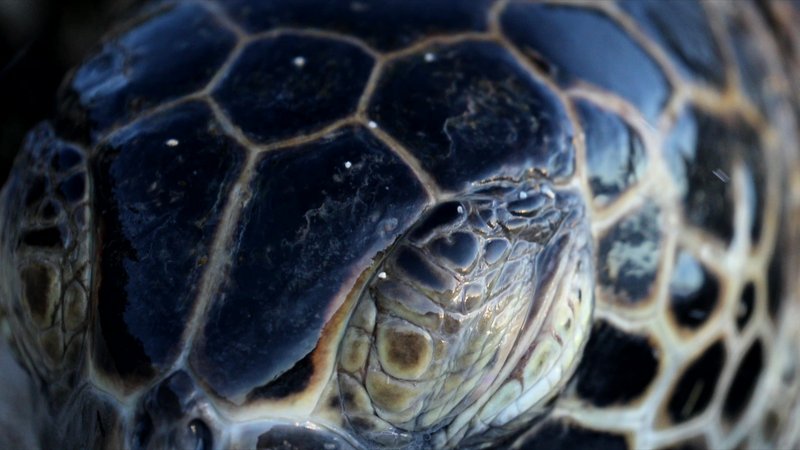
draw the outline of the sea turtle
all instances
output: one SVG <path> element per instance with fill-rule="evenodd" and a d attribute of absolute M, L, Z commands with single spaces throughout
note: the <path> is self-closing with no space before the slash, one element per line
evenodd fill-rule
<path fill-rule="evenodd" d="M 63 85 L 56 117 L 30 131 L 1 198 L 0 301 L 13 349 L 45 399 L 48 420 L 38 425 L 42 448 L 88 449 L 623 448 L 756 448 L 797 446 L 800 439 L 798 289 L 800 185 L 796 83 L 800 39 L 790 27 L 800 15 L 789 3 L 663 1 L 397 0 L 190 0 L 154 2 L 117 27 Z"/>

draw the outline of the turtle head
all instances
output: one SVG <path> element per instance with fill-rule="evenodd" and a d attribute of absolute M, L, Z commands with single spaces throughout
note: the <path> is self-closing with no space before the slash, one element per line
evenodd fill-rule
<path fill-rule="evenodd" d="M 586 215 L 577 191 L 556 186 L 546 179 L 536 178 L 524 180 L 496 180 L 478 185 L 469 195 L 436 205 L 385 255 L 360 295 L 340 345 L 333 394 L 345 416 L 344 424 L 370 445 L 394 446 L 459 446 L 501 442 L 546 413 L 576 367 L 589 334 L 593 297 L 591 244 Z"/>
<path fill-rule="evenodd" d="M 310 449 L 468 447 L 502 443 L 546 414 L 575 369 L 590 328 L 593 297 L 590 239 L 579 195 L 569 188 L 555 186 L 546 179 L 494 180 L 477 186 L 469 195 L 443 202 L 429 210 L 369 267 L 338 312 L 342 319 L 332 358 L 334 363 L 321 396 L 309 414 L 293 415 L 291 407 L 264 406 L 248 411 L 210 398 L 191 375 L 182 370 L 165 377 L 140 398 L 128 435 L 133 449 L 299 448 Z"/>

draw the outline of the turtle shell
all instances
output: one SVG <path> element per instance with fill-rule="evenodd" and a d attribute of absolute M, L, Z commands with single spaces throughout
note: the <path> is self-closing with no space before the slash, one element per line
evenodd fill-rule
<path fill-rule="evenodd" d="M 146 448 L 292 448 L 627 447 L 790 445 L 795 438 L 786 426 L 798 409 L 799 382 L 792 371 L 800 338 L 784 319 L 799 303 L 788 271 L 796 269 L 800 246 L 795 231 L 798 165 L 796 100 L 790 92 L 791 30 L 778 28 L 778 10 L 744 2 L 733 5 L 651 1 L 577 2 L 510 0 L 447 1 L 191 0 L 153 2 L 120 24 L 63 83 L 56 117 L 31 131 L 2 197 L 1 301 L 21 361 L 42 385 L 55 423 L 45 434 L 69 447 Z"/>

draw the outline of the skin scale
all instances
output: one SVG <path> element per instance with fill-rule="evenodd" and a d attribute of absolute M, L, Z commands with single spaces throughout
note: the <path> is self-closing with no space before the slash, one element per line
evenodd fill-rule
<path fill-rule="evenodd" d="M 787 4 L 632 1 L 609 2 L 453 1 L 383 3 L 211 1 L 154 2 L 116 28 L 62 86 L 57 117 L 31 130 L 0 202 L 0 303 L 9 340 L 43 403 L 30 438 L 44 448 L 719 448 L 791 448 L 798 443 L 797 331 L 790 320 L 797 312 L 798 202 L 800 187 L 796 85 L 798 39 L 790 26 L 798 13 Z"/>

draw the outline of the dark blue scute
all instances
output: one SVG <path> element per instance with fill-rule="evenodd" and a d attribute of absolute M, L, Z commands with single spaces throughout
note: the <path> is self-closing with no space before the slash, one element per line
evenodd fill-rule
<path fill-rule="evenodd" d="M 763 209 L 765 202 L 766 170 L 762 145 L 757 131 L 739 119 L 724 121 L 697 110 L 687 110 L 681 116 L 666 141 L 665 154 L 684 197 L 685 214 L 690 222 L 715 234 L 727 243 L 731 241 L 734 231 L 734 206 L 732 177 L 735 162 L 740 161 L 744 166 L 748 176 L 749 203 L 744 206 L 749 209 L 753 221 L 750 227 L 750 236 L 756 242 L 761 234 Z"/>
<path fill-rule="evenodd" d="M 368 79 L 373 63 L 372 58 L 359 48 L 348 43 L 324 38 L 286 35 L 255 42 L 245 49 L 214 94 L 215 99 L 221 104 L 236 124 L 251 138 L 260 142 L 271 142 L 314 131 L 338 118 L 342 118 L 354 112 Z"/>
<path fill-rule="evenodd" d="M 659 370 L 659 351 L 646 336 L 627 333 L 605 321 L 598 321 L 593 327 L 574 380 L 576 391 L 581 398 L 596 406 L 603 407 L 615 404 L 624 404 L 632 402 L 646 392 L 653 382 Z"/>
<path fill-rule="evenodd" d="M 727 393 L 723 406 L 723 416 L 727 421 L 734 422 L 739 419 L 746 410 L 752 399 L 757 384 L 761 377 L 765 364 L 764 347 L 760 340 L 756 340 L 747 351 L 740 362 Z"/>
<path fill-rule="evenodd" d="M 379 126 L 404 144 L 419 160 L 423 168 L 433 174 L 437 182 L 446 189 L 458 190 L 468 183 L 500 175 L 518 176 L 527 168 L 538 168 L 554 177 L 565 177 L 572 173 L 574 162 L 573 131 L 562 105 L 554 94 L 527 73 L 508 52 L 494 43 L 468 42 L 448 47 L 433 47 L 426 50 L 434 57 L 416 54 L 392 63 L 380 81 L 368 112 Z"/>
<path fill-rule="evenodd" d="M 236 177 L 243 158 L 243 150 L 218 131 L 206 105 L 199 103 L 190 103 L 132 125 L 113 136 L 108 144 L 101 147 L 97 158 L 92 164 L 95 183 L 94 196 L 98 227 L 99 264 L 97 293 L 99 320 L 96 348 L 100 361 L 124 378 L 130 376 L 146 376 L 152 372 L 151 365 L 159 366 L 167 363 L 176 350 L 194 300 L 204 262 L 230 186 Z"/>
<path fill-rule="evenodd" d="M 720 290 L 720 284 L 715 275 L 708 270 L 688 252 L 680 251 L 676 256 L 672 276 L 669 284 L 670 296 L 670 310 L 679 325 L 691 328 L 698 328 L 712 315 L 717 304 Z"/>
<path fill-rule="evenodd" d="M 644 145 L 640 136 L 617 116 L 587 102 L 582 101 L 577 103 L 581 124 L 585 135 L 590 187 L 597 202 L 607 204 L 614 200 L 629 187 L 637 182 L 643 173 L 647 162 Z"/>
<path fill-rule="evenodd" d="M 702 354 L 698 356 L 685 367 L 669 397 L 665 398 L 666 404 L 666 411 L 673 423 L 677 424 L 685 422 L 703 413 L 710 404 L 719 385 L 719 381 L 727 359 L 725 346 L 722 341 L 717 341 L 705 350 Z"/>
<path fill-rule="evenodd" d="M 256 395 L 272 396 L 277 392 L 290 392 L 307 381 L 298 379 L 299 374 L 311 374 L 300 361 L 315 348 L 335 296 L 346 294 L 350 282 L 370 266 L 378 253 L 385 250 L 415 221 L 426 203 L 426 194 L 410 169 L 383 144 L 362 128 L 349 128 L 332 137 L 300 147 L 267 154 L 257 165 L 252 197 L 240 220 L 235 238 L 237 245 L 232 255 L 235 262 L 228 282 L 214 301 L 204 331 L 204 338 L 193 349 L 192 364 L 214 391 L 230 398 L 257 391 Z"/>
<path fill-rule="evenodd" d="M 51 167 L 58 172 L 66 172 L 83 162 L 83 155 L 81 151 L 74 147 L 69 145 L 63 145 L 51 156 Z"/>
<path fill-rule="evenodd" d="M 62 94 L 62 129 L 76 128 L 86 130 L 90 138 L 94 138 L 112 125 L 126 122 L 142 110 L 200 89 L 210 80 L 226 59 L 235 42 L 233 34 L 218 25 L 208 13 L 197 5 L 181 4 L 168 11 L 139 24 L 107 42 L 77 70 Z"/>
<path fill-rule="evenodd" d="M 721 55 L 721 51 L 714 38 L 703 8 L 697 0 L 666 1 L 662 0 L 623 0 L 620 6 L 633 17 L 648 35 L 664 48 L 676 63 L 683 75 L 699 79 L 721 88 L 725 83 L 725 72 L 726 66 Z"/>
<path fill-rule="evenodd" d="M 222 2 L 232 17 L 243 24 L 249 31 L 261 31 L 279 27 L 313 28 L 339 32 L 345 35 L 358 37 L 379 50 L 391 50 L 404 47 L 431 34 L 456 33 L 466 31 L 481 31 L 487 28 L 488 9 L 494 0 L 449 1 L 445 0 L 361 0 L 357 1 L 305 0 L 275 0 L 269 1 L 227 0 Z"/>
<path fill-rule="evenodd" d="M 657 118 L 670 93 L 670 87 L 663 73 L 650 56 L 623 30 L 608 17 L 596 11 L 578 8 L 525 3 L 513 3 L 505 10 L 501 18 L 504 31 L 519 48 L 531 57 L 533 61 L 551 73 L 562 86 L 570 86 L 579 81 L 585 81 L 616 93 L 633 104 L 652 122 Z"/>

